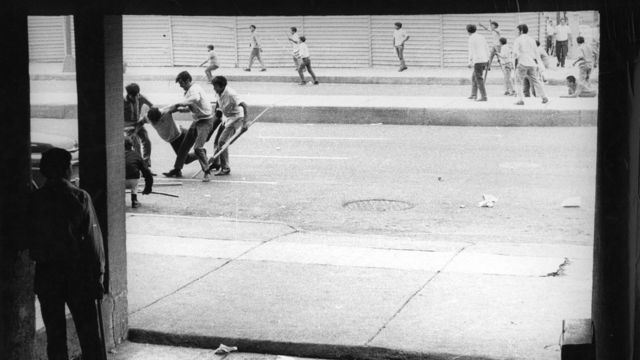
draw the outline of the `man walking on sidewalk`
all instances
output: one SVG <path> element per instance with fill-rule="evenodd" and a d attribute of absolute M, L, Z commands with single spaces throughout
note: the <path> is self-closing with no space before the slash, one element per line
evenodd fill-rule
<path fill-rule="evenodd" d="M 199 85 L 193 83 L 191 75 L 187 71 L 183 71 L 176 76 L 176 81 L 185 92 L 183 101 L 174 105 L 180 112 L 191 112 L 194 119 L 190 127 L 190 132 L 193 128 L 196 133 L 195 139 L 188 141 L 183 141 L 180 147 L 173 170 L 162 174 L 168 177 L 180 177 L 182 168 L 188 155 L 189 150 L 192 146 L 204 173 L 203 181 L 207 183 L 210 179 L 210 175 L 206 152 L 204 145 L 212 130 L 213 126 L 213 109 L 207 95 Z"/>
<path fill-rule="evenodd" d="M 524 105 L 523 81 L 526 77 L 530 83 L 538 96 L 542 97 L 543 104 L 549 101 L 545 94 L 543 86 L 538 73 L 538 67 L 543 65 L 534 39 L 528 36 L 528 27 L 525 23 L 517 26 L 519 35 L 514 42 L 514 46 L 513 50 L 516 61 L 516 89 L 518 100 L 515 105 Z"/>
<path fill-rule="evenodd" d="M 256 25 L 250 25 L 250 33 L 251 31 L 250 40 L 250 45 L 251 51 L 247 68 L 245 68 L 245 71 L 251 71 L 251 67 L 255 59 L 257 59 L 261 66 L 261 71 L 267 71 L 261 58 L 262 46 L 256 30 Z"/>
<path fill-rule="evenodd" d="M 393 45 L 395 49 L 397 55 L 400 62 L 400 67 L 398 71 L 401 72 L 407 69 L 407 67 L 404 58 L 404 45 L 410 38 L 405 29 L 402 29 L 402 22 L 397 22 L 394 24 L 395 28 L 393 36 Z"/>
<path fill-rule="evenodd" d="M 216 76 L 212 82 L 216 96 L 217 105 L 216 106 L 216 112 L 221 112 L 223 124 L 222 123 L 215 140 L 215 154 L 233 137 L 233 135 L 245 125 L 244 121 L 247 115 L 247 106 L 239 97 L 235 91 L 227 85 L 227 79 L 223 76 Z M 218 159 L 215 159 L 210 168 L 219 168 L 213 175 L 217 176 L 230 174 L 228 149 L 222 152 Z"/>
<path fill-rule="evenodd" d="M 67 325 L 65 313 L 65 303 L 71 312 L 80 344 L 83 359 L 98 360 L 102 358 L 102 341 L 100 335 L 95 301 L 102 298 L 104 293 L 103 278 L 105 267 L 105 255 L 102 235 L 90 195 L 85 191 L 78 188 L 69 181 L 71 174 L 71 154 L 64 149 L 53 148 L 43 153 L 40 165 L 40 171 L 47 179 L 43 187 L 37 190 L 32 194 L 29 205 L 30 223 L 28 227 L 28 241 L 29 255 L 36 263 L 35 269 L 34 290 L 39 300 L 47 338 L 47 359 L 68 359 L 67 336 Z"/>
<path fill-rule="evenodd" d="M 473 68 L 472 79 L 472 92 L 468 99 L 473 99 L 477 101 L 487 101 L 487 95 L 483 77 L 485 68 L 488 62 L 489 56 L 487 43 L 484 37 L 476 32 L 477 29 L 475 25 L 469 24 L 466 28 L 469 35 L 468 44 L 468 67 Z M 477 99 L 477 93 L 479 89 L 481 96 Z"/>
<path fill-rule="evenodd" d="M 558 66 L 565 68 L 565 61 L 568 53 L 569 45 L 571 38 L 571 31 L 570 27 L 566 23 L 566 19 L 561 17 L 560 24 L 555 28 L 556 46 L 556 53 L 558 60 Z"/>
<path fill-rule="evenodd" d="M 209 64 L 207 68 L 205 69 L 205 73 L 209 82 L 211 82 L 212 78 L 212 71 L 213 71 L 219 68 L 217 57 L 217 56 L 214 50 L 214 45 L 209 45 L 207 46 L 208 50 L 208 57 L 200 66 L 204 65 L 208 62 Z"/>
<path fill-rule="evenodd" d="M 299 50 L 300 62 L 300 66 L 298 70 L 299 75 L 301 79 L 300 85 L 307 85 L 304 76 L 304 68 L 308 71 L 312 78 L 314 86 L 319 84 L 316 78 L 315 74 L 312 69 L 311 66 L 310 56 L 308 48 L 306 44 L 306 37 L 301 35 L 300 39 Z"/>

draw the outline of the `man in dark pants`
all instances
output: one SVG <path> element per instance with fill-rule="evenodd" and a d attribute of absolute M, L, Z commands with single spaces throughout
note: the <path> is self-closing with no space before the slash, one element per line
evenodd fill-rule
<path fill-rule="evenodd" d="M 468 66 L 474 69 L 472 76 L 472 92 L 469 98 L 478 101 L 487 101 L 487 96 L 484 81 L 484 71 L 488 63 L 489 58 L 488 45 L 484 37 L 476 32 L 477 30 L 476 26 L 470 23 L 466 28 L 469 35 L 468 44 L 468 57 L 469 61 Z M 477 94 L 479 89 L 481 95 L 478 99 Z"/>
<path fill-rule="evenodd" d="M 151 166 L 151 162 L 150 158 L 151 154 L 151 143 L 146 130 L 143 125 L 138 122 L 141 120 L 141 114 L 142 106 L 146 105 L 149 107 L 153 106 L 149 100 L 141 94 L 139 86 L 135 83 L 130 83 L 125 88 L 127 93 L 124 99 L 124 123 L 125 127 L 132 126 L 138 126 L 137 132 L 136 132 L 141 141 L 143 149 L 141 155 L 149 168 Z"/>
<path fill-rule="evenodd" d="M 31 257 L 36 263 L 34 290 L 38 297 L 47 336 L 47 352 L 49 360 L 68 360 L 66 329 L 65 302 L 72 313 L 84 360 L 101 360 L 102 349 L 95 300 L 103 297 L 103 277 L 105 265 L 105 259 L 102 236 L 92 202 L 88 193 L 69 182 L 71 171 L 71 154 L 64 149 L 53 148 L 43 154 L 40 165 L 40 170 L 47 180 L 43 187 L 33 193 L 29 202 L 30 217 L 28 245 Z"/>
<path fill-rule="evenodd" d="M 571 41 L 571 29 L 566 23 L 566 19 L 561 17 L 559 25 L 555 29 L 556 47 L 555 47 L 558 60 L 557 66 L 565 68 L 565 62 L 568 52 L 569 48 L 569 44 Z"/>

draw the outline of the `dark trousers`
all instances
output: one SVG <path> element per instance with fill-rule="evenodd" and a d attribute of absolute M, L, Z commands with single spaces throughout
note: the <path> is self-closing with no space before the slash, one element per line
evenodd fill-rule
<path fill-rule="evenodd" d="M 487 65 L 487 63 L 475 63 L 472 75 L 472 91 L 471 96 L 476 97 L 479 89 L 482 98 L 486 98 L 487 96 L 483 77 L 485 68 Z"/>
<path fill-rule="evenodd" d="M 184 129 L 181 128 L 181 134 L 177 138 L 173 140 L 170 144 L 177 156 L 180 151 L 180 147 L 182 143 L 187 135 L 188 131 Z M 194 152 L 190 152 L 186 155 L 185 159 L 184 164 L 188 164 L 198 159 Z M 194 137 L 195 139 L 195 135 L 194 133 Z"/>
<path fill-rule="evenodd" d="M 102 345 L 99 333 L 99 326 L 97 318 L 97 311 L 95 305 L 95 298 L 92 294 L 86 280 L 81 278 L 82 272 L 75 272 L 61 271 L 57 268 L 36 264 L 36 289 L 47 336 L 47 354 L 49 360 L 68 360 L 65 307 L 66 303 L 73 317 L 82 352 L 83 360 L 101 360 Z"/>
<path fill-rule="evenodd" d="M 545 49 L 548 55 L 552 56 L 553 54 L 554 56 L 553 49 L 553 37 L 552 35 L 548 35 L 547 37 L 546 35 Z"/>
<path fill-rule="evenodd" d="M 310 75 L 311 75 L 314 82 L 316 81 L 316 77 L 315 74 L 312 69 L 311 66 L 310 58 L 307 57 L 302 59 L 298 69 L 298 72 L 302 82 L 304 82 L 304 76 L 303 72 L 305 68 L 306 68 Z"/>
<path fill-rule="evenodd" d="M 566 41 L 556 41 L 556 53 L 560 66 L 564 67 L 565 66 L 565 62 L 568 52 L 568 40 L 564 40 Z"/>
<path fill-rule="evenodd" d="M 528 78 L 524 78 L 523 81 L 523 93 L 525 97 L 530 97 L 532 94 L 535 98 L 536 96 L 535 88 L 531 85 L 531 83 Z"/>

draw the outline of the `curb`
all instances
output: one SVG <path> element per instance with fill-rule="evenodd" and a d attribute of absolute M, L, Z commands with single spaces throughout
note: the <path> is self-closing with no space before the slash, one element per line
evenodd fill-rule
<path fill-rule="evenodd" d="M 408 351 L 379 347 L 374 347 L 362 345 L 342 345 L 284 342 L 277 341 L 230 338 L 189 334 L 173 334 L 141 329 L 129 328 L 128 338 L 130 342 L 209 349 L 215 349 L 222 343 L 236 346 L 243 352 L 268 354 L 323 359 L 376 360 L 387 360 L 391 359 L 402 360 L 422 360 L 426 359 L 435 360 L 497 360 L 493 358 L 480 356 L 460 355 L 444 353 L 427 353 Z"/>
<path fill-rule="evenodd" d="M 369 84 L 378 85 L 382 84 L 403 85 L 471 85 L 470 78 L 464 77 L 450 77 L 420 76 L 417 73 L 415 77 L 373 76 L 318 76 L 318 80 L 322 83 L 343 84 Z M 245 74 L 235 75 L 226 75 L 228 81 L 235 82 L 290 82 L 295 83 L 299 82 L 299 78 L 296 74 L 288 75 L 257 75 Z M 173 82 L 175 79 L 175 75 L 163 74 L 124 74 L 123 79 L 127 82 L 154 81 L 164 81 Z M 34 74 L 29 77 L 33 81 L 75 81 L 76 78 L 74 73 L 67 74 Z M 486 80 L 486 85 L 502 85 L 504 80 L 500 77 L 491 77 Z M 548 79 L 547 86 L 555 86 L 560 85 L 564 86 L 566 80 L 562 79 Z M 202 75 L 192 75 L 195 81 L 203 82 L 207 82 L 206 76 Z M 597 85 L 597 79 L 593 79 L 592 83 Z"/>
<path fill-rule="evenodd" d="M 530 127 L 567 126 L 571 127 L 592 126 L 597 125 L 597 110 L 576 110 L 526 109 L 519 108 L 507 109 L 490 108 L 486 109 L 426 108 L 360 107 L 304 106 L 274 106 L 261 117 L 260 121 L 272 123 L 331 124 L 373 124 L 398 125 L 466 126 L 511 126 L 518 127 L 523 126 Z M 31 116 L 38 118 L 77 119 L 77 105 L 51 104 L 53 105 L 31 105 Z M 178 121 L 183 120 L 188 121 L 192 118 L 187 114 L 177 114 L 173 117 Z M 257 114 L 270 106 L 264 105 L 256 105 L 251 108 Z"/>

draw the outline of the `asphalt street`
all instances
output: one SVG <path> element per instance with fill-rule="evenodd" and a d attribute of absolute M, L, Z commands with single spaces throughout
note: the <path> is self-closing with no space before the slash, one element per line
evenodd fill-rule
<path fill-rule="evenodd" d="M 160 174 L 156 179 L 156 190 L 178 195 L 178 199 L 157 195 L 141 196 L 142 207 L 127 211 L 283 222 L 295 228 L 310 231 L 417 236 L 446 241 L 462 240 L 590 245 L 593 237 L 596 143 L 596 127 L 469 127 L 373 125 L 282 124 L 257 123 L 231 149 L 231 176 L 215 177 L 211 183 L 201 183 L 196 163 L 185 167 L 181 186 L 161 186 L 165 180 Z M 171 168 L 175 156 L 169 145 L 161 141 L 153 129 L 147 126 L 153 145 L 153 170 L 158 174 Z M 32 130 L 74 136 L 77 127 L 74 120 L 32 119 Z M 493 208 L 477 207 L 485 193 L 499 199 Z M 562 208 L 562 201 L 572 197 L 580 197 L 580 207 Z M 211 152 L 211 143 L 205 146 Z"/>

